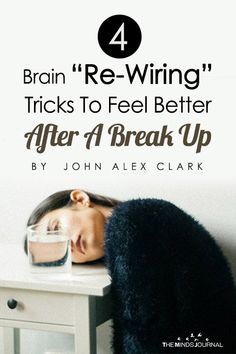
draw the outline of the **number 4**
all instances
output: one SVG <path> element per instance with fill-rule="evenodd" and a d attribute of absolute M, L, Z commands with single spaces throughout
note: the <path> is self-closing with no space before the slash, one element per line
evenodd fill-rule
<path fill-rule="evenodd" d="M 117 31 L 109 43 L 109 44 L 114 45 L 120 45 L 121 47 L 121 51 L 123 51 L 126 49 L 123 47 L 129 43 L 126 41 L 125 42 L 124 35 L 124 23 L 122 23 L 122 24 Z M 120 35 L 120 40 L 116 40 L 119 35 Z"/>

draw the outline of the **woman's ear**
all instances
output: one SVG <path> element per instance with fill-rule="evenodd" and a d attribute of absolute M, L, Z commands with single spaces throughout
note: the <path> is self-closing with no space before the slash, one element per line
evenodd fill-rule
<path fill-rule="evenodd" d="M 79 203 L 80 204 L 83 206 L 89 207 L 90 205 L 90 199 L 88 195 L 88 194 L 79 189 L 75 189 L 77 190 L 74 190 L 70 193 L 70 197 L 71 201 L 77 204 Z"/>

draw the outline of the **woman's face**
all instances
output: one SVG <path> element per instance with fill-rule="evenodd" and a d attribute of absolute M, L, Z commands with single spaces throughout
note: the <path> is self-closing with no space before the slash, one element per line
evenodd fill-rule
<path fill-rule="evenodd" d="M 83 205 L 82 203 L 75 203 L 70 207 L 61 208 L 52 211 L 43 216 L 39 222 L 45 225 L 48 230 L 59 230 L 64 228 L 68 230 L 71 240 L 72 263 L 82 263 L 92 261 L 103 257 L 104 253 L 104 228 L 106 220 L 105 216 L 98 207 L 94 206 Z"/>

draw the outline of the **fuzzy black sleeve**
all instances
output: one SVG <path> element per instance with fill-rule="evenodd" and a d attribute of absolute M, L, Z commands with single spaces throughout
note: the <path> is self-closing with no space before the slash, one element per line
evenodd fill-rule
<path fill-rule="evenodd" d="M 204 228 L 189 215 L 171 203 L 163 200 L 151 199 L 140 199 L 122 203 L 116 207 L 106 226 L 105 235 L 105 243 L 106 263 L 112 279 L 113 313 L 114 332 L 113 345 L 114 353 L 140 354 L 147 353 L 236 353 L 235 342 L 236 313 L 235 306 L 235 289 L 233 279 L 225 257 L 216 242 Z M 206 346 L 198 347 L 175 347 L 175 343 L 190 341 L 191 333 L 197 341 L 209 342 Z M 163 343 L 174 342 L 173 347 L 166 347 Z M 208 347 L 210 343 L 221 343 L 215 347 Z"/>

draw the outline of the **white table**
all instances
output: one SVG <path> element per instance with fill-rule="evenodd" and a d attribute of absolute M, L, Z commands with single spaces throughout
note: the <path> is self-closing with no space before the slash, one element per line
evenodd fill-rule
<path fill-rule="evenodd" d="M 0 244 L 0 327 L 3 327 L 4 350 L 4 354 L 15 354 L 19 353 L 20 328 L 51 331 L 74 334 L 75 348 L 75 354 L 92 354 L 96 353 L 96 326 L 108 320 L 111 314 L 110 281 L 106 268 L 102 264 L 94 265 L 77 265 L 73 266 L 72 275 L 49 275 L 51 276 L 34 275 L 29 272 L 28 264 L 28 260 L 23 251 L 23 246 L 11 244 Z M 10 309 L 8 305 L 8 299 L 15 299 L 17 303 L 16 308 Z"/>

